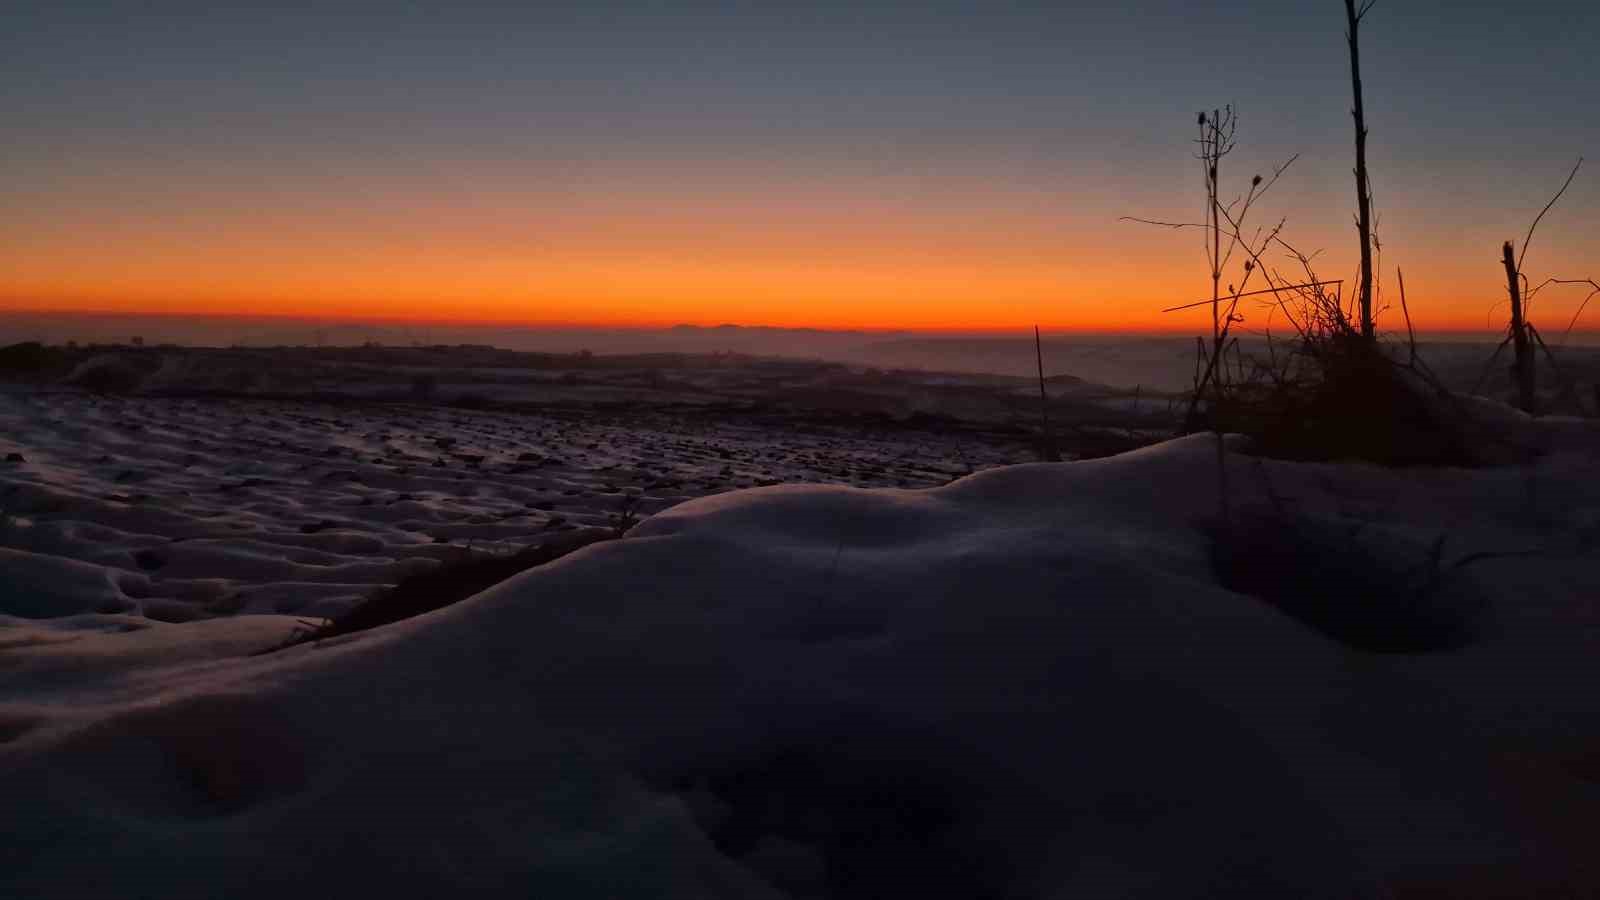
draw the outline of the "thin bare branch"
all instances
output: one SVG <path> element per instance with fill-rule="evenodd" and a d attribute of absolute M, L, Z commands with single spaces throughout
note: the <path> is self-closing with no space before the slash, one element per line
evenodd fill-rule
<path fill-rule="evenodd" d="M 1585 297 L 1573 315 L 1558 345 L 1564 346 L 1565 342 L 1591 299 L 1600 293 L 1600 285 L 1593 279 L 1552 279 L 1555 283 L 1568 284 L 1589 284 L 1592 288 L 1591 292 Z"/>
<path fill-rule="evenodd" d="M 1131 216 L 1121 216 L 1118 221 L 1129 221 L 1137 223 L 1159 226 L 1177 229 L 1190 227 L 1209 228 L 1208 224 L 1203 223 L 1181 222 L 1170 222 L 1140 218 Z"/>
<path fill-rule="evenodd" d="M 1583 162 L 1584 158 L 1580 156 L 1562 186 L 1534 219 L 1524 239 L 1521 252 L 1517 260 L 1517 270 L 1522 272 L 1524 259 L 1535 230 L 1544 216 L 1559 200 L 1571 184 Z"/>
<path fill-rule="evenodd" d="M 1333 280 L 1329 281 L 1319 281 L 1290 285 L 1282 285 L 1269 288 L 1230 295 L 1235 299 L 1297 289 L 1315 287 L 1332 284 L 1339 284 L 1342 280 Z M 1162 312 L 1171 312 L 1194 308 L 1211 304 L 1211 299 L 1201 301 L 1163 309 Z"/>
<path fill-rule="evenodd" d="M 1558 279 L 1548 278 L 1536 286 L 1530 288 L 1525 274 L 1522 274 L 1523 282 L 1523 297 L 1525 305 L 1533 299 L 1534 295 L 1544 288 L 1552 284 L 1558 283 Z"/>
<path fill-rule="evenodd" d="M 1400 292 L 1401 304 L 1407 327 L 1409 348 L 1409 357 L 1411 364 L 1415 364 L 1417 357 L 1416 341 L 1413 326 L 1408 307 L 1402 269 L 1397 266 L 1397 278 Z"/>
<path fill-rule="evenodd" d="M 1486 364 L 1484 369 L 1475 385 L 1470 393 L 1475 394 L 1479 393 L 1483 384 L 1486 380 L 1490 371 L 1501 353 L 1512 342 L 1512 336 L 1509 333 L 1498 346 Z"/>
<path fill-rule="evenodd" d="M 1486 328 L 1492 328 L 1494 314 L 1496 309 L 1501 305 L 1508 302 L 1508 298 L 1502 297 L 1494 302 L 1486 313 Z"/>

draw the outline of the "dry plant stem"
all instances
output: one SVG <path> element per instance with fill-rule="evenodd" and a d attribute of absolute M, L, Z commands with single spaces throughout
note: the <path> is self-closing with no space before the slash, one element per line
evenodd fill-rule
<path fill-rule="evenodd" d="M 1335 297 L 1330 298 L 1319 289 L 1323 286 L 1337 286 L 1342 295 L 1342 280 L 1319 280 L 1311 265 L 1312 257 L 1303 253 L 1280 236 L 1281 227 L 1271 234 L 1259 250 L 1245 249 L 1268 283 L 1277 309 L 1283 312 L 1302 339 L 1308 338 L 1312 320 L 1322 318 L 1343 328 L 1348 319 L 1343 310 L 1342 302 Z M 1283 248 L 1299 263 L 1308 280 L 1304 285 L 1292 285 L 1280 274 L 1275 277 L 1260 255 L 1273 242 Z M 1282 292 L 1290 292 L 1309 302 L 1311 307 L 1305 316 L 1297 319 L 1285 301 Z"/>
<path fill-rule="evenodd" d="M 1255 176 L 1246 195 L 1223 205 L 1220 195 L 1220 160 L 1233 149 L 1236 118 L 1230 106 L 1198 115 L 1197 157 L 1202 163 L 1207 204 L 1203 223 L 1179 223 L 1137 219 L 1133 220 L 1172 228 L 1199 227 L 1206 231 L 1206 250 L 1212 287 L 1210 299 L 1193 305 L 1211 304 L 1212 330 L 1209 352 L 1203 339 L 1197 337 L 1197 365 L 1203 360 L 1205 366 L 1197 371 L 1183 428 L 1192 432 L 1199 426 L 1201 400 L 1210 396 L 1209 424 L 1215 438 L 1219 513 L 1224 522 L 1231 517 L 1224 428 L 1225 392 L 1230 375 L 1226 360 L 1233 324 L 1243 320 L 1237 315 L 1240 298 L 1258 293 L 1245 290 L 1257 270 L 1268 278 L 1272 293 L 1282 290 L 1268 276 L 1259 256 L 1278 238 L 1285 223 L 1281 222 L 1263 237 L 1260 228 L 1253 237 L 1246 237 L 1243 224 L 1253 203 L 1269 189 L 1296 158 L 1279 167 L 1264 187 L 1262 176 Z M 1241 250 L 1248 257 L 1241 280 L 1223 290 L 1223 275 L 1231 259 Z M 1233 342 L 1238 378 L 1247 377 L 1236 338 Z M 1224 251 L 1224 235 L 1229 239 Z"/>
<path fill-rule="evenodd" d="M 1236 287 L 1230 286 L 1231 302 L 1224 316 L 1204 373 L 1198 382 L 1191 400 L 1189 420 L 1193 422 L 1204 387 L 1211 386 L 1214 397 L 1214 410 L 1221 406 L 1223 386 L 1221 375 L 1226 371 L 1222 368 L 1224 348 L 1228 340 L 1232 325 L 1239 320 L 1236 314 L 1240 298 L 1249 294 Z M 1252 262 L 1247 265 L 1242 284 L 1247 284 L 1256 271 L 1263 271 L 1263 277 L 1270 278 L 1260 260 L 1260 255 L 1269 243 L 1277 239 L 1283 225 L 1282 221 L 1263 240 L 1260 248 L 1253 248 L 1239 236 L 1240 229 L 1239 222 L 1224 210 L 1231 227 L 1229 257 L 1237 247 L 1242 246 Z M 1252 188 L 1252 194 L 1241 211 L 1241 218 L 1248 210 L 1249 202 L 1259 197 Z"/>
<path fill-rule="evenodd" d="M 1345 0 L 1353 96 L 1353 114 L 1355 133 L 1355 173 L 1358 205 L 1357 227 L 1360 241 L 1360 277 L 1358 298 L 1362 336 L 1371 339 L 1375 336 L 1372 318 L 1372 230 L 1371 199 L 1366 158 L 1366 143 L 1368 134 L 1365 124 L 1359 53 L 1359 24 L 1376 0 L 1366 0 L 1358 8 L 1356 0 Z"/>
<path fill-rule="evenodd" d="M 1477 394 L 1481 391 L 1482 387 L 1499 356 L 1511 342 L 1512 336 L 1508 333 L 1506 337 L 1502 340 L 1487 362 L 1483 371 L 1470 393 Z"/>
<path fill-rule="evenodd" d="M 1212 381 L 1213 397 L 1211 416 L 1216 449 L 1219 516 L 1224 523 L 1230 520 L 1225 444 L 1219 419 L 1222 399 L 1219 366 L 1226 326 L 1220 321 L 1221 240 L 1220 207 L 1218 196 L 1219 162 L 1225 153 L 1223 127 L 1218 113 L 1214 110 L 1210 125 L 1211 139 L 1208 149 L 1204 143 L 1207 170 L 1208 208 L 1212 233 L 1211 262 L 1213 338 L 1208 374 Z M 1201 124 L 1203 129 L 1206 123 L 1202 116 Z"/>
<path fill-rule="evenodd" d="M 1317 281 L 1295 284 L 1288 284 L 1251 291 L 1243 291 L 1230 296 L 1235 299 L 1276 293 L 1287 290 L 1317 287 L 1329 285 L 1342 284 L 1342 279 Z M 1172 312 L 1204 306 L 1214 302 L 1210 300 L 1202 300 L 1191 303 L 1162 309 L 1162 312 Z"/>
<path fill-rule="evenodd" d="M 1286 222 L 1282 221 L 1254 247 L 1243 235 L 1243 222 L 1254 202 L 1267 193 L 1298 158 L 1297 153 L 1276 169 L 1264 185 L 1254 182 L 1237 215 L 1232 212 L 1233 204 L 1219 209 L 1228 224 L 1227 235 L 1231 244 L 1226 258 L 1230 260 L 1235 250 L 1242 247 L 1249 260 L 1242 286 L 1232 292 L 1233 306 L 1236 310 L 1239 298 L 1273 292 L 1277 302 L 1274 306 L 1281 308 L 1299 333 L 1304 334 L 1300 324 L 1289 311 L 1279 292 L 1300 290 L 1328 285 L 1343 285 L 1341 280 L 1319 280 L 1310 266 L 1311 258 L 1298 250 L 1280 236 Z M 1261 254 L 1272 244 L 1279 245 L 1299 261 L 1310 281 L 1296 285 L 1288 284 L 1288 279 L 1280 279 L 1283 283 L 1275 283 Z M 1192 227 L 1211 228 L 1211 223 L 1174 222 L 1124 216 L 1124 220 L 1177 229 Z M 1260 271 L 1269 284 L 1267 291 L 1243 291 L 1255 271 Z M 1205 300 L 1170 308 L 1163 311 L 1173 311 L 1205 305 L 1214 301 Z M 1232 322 L 1232 311 L 1224 320 L 1224 328 Z M 1201 395 L 1201 382 L 1196 381 L 1196 398 Z M 1191 420 L 1193 416 L 1193 403 L 1191 403 Z"/>
<path fill-rule="evenodd" d="M 1543 352 L 1554 374 L 1569 387 L 1575 389 L 1576 385 L 1573 379 L 1562 369 L 1555 356 L 1535 326 L 1530 322 L 1525 326 L 1528 333 L 1538 345 Z"/>
<path fill-rule="evenodd" d="M 1219 174 L 1220 160 L 1232 149 L 1233 115 L 1230 107 L 1222 110 L 1214 109 L 1209 116 L 1202 114 L 1199 118 L 1200 133 L 1198 142 L 1201 148 L 1199 156 L 1203 166 L 1207 196 L 1206 219 L 1211 241 L 1208 250 L 1212 288 L 1211 294 L 1212 314 L 1212 355 L 1220 351 L 1223 325 L 1220 314 L 1221 284 L 1223 261 L 1221 250 L 1221 206 L 1219 196 Z"/>
<path fill-rule="evenodd" d="M 1210 382 L 1217 400 L 1219 406 L 1224 386 L 1218 373 L 1226 371 L 1222 368 L 1222 354 L 1228 342 L 1233 324 L 1243 320 L 1237 314 L 1240 298 L 1254 294 L 1230 285 L 1230 303 L 1223 320 L 1221 332 L 1218 338 L 1218 346 L 1213 354 L 1206 372 L 1201 381 L 1201 387 Z M 1282 222 L 1264 239 L 1260 248 L 1253 248 L 1237 236 L 1238 229 L 1236 224 L 1232 236 L 1234 243 L 1230 249 L 1230 256 L 1235 247 L 1242 246 L 1252 262 L 1246 265 L 1246 271 L 1241 283 L 1247 285 L 1252 276 L 1259 270 L 1270 281 L 1270 276 L 1260 261 L 1260 254 L 1271 241 L 1276 239 L 1282 227 Z M 1197 389 L 1193 402 L 1198 403 L 1201 392 Z M 1282 288 L 1268 289 L 1274 293 Z M 1234 345 L 1237 351 L 1237 338 Z"/>
<path fill-rule="evenodd" d="M 1036 356 L 1040 397 L 1041 435 L 1041 454 L 1046 462 L 1059 462 L 1059 456 L 1056 450 L 1049 424 L 1048 413 L 1048 403 L 1042 359 L 1042 344 L 1039 328 L 1035 324 Z"/>
<path fill-rule="evenodd" d="M 1219 110 L 1213 110 L 1209 123 L 1204 115 L 1200 116 L 1202 159 L 1205 170 L 1208 206 L 1207 211 L 1211 234 L 1210 261 L 1212 289 L 1211 294 L 1212 323 L 1213 327 L 1211 353 L 1206 375 L 1211 381 L 1213 400 L 1210 418 L 1216 447 L 1219 516 L 1224 523 L 1230 519 L 1225 446 L 1221 424 L 1219 420 L 1222 403 L 1221 375 L 1219 368 L 1226 328 L 1220 317 L 1220 288 L 1223 262 L 1221 252 L 1221 205 L 1219 201 L 1219 161 L 1231 148 L 1232 117 L 1230 108 L 1228 119 L 1224 120 Z M 1202 385 L 1197 387 L 1193 403 L 1198 404 Z"/>
<path fill-rule="evenodd" d="M 1397 280 L 1399 286 L 1402 310 L 1406 323 L 1408 338 L 1409 360 L 1410 364 L 1415 365 L 1417 361 L 1417 349 L 1413 325 L 1409 312 L 1402 269 L 1397 266 Z"/>
<path fill-rule="evenodd" d="M 1535 363 L 1524 320 L 1524 313 L 1517 259 L 1511 241 L 1506 241 L 1503 246 L 1502 260 L 1507 279 L 1511 310 L 1510 332 L 1514 350 L 1514 369 L 1519 395 L 1519 406 L 1530 415 L 1535 413 Z"/>
<path fill-rule="evenodd" d="M 1204 341 L 1200 336 L 1196 334 L 1196 348 L 1195 367 L 1193 375 L 1193 389 L 1189 414 L 1192 418 L 1194 410 L 1193 405 L 1193 396 L 1197 396 L 1200 391 L 1205 364 L 1207 357 Z"/>
<path fill-rule="evenodd" d="M 1508 339 L 1514 346 L 1513 374 L 1517 385 L 1521 409 L 1530 414 L 1535 414 L 1536 392 L 1536 362 L 1529 334 L 1533 333 L 1554 367 L 1554 356 L 1528 320 L 1529 306 L 1535 294 L 1550 284 L 1587 283 L 1594 289 L 1579 306 L 1568 326 L 1568 335 L 1595 292 L 1600 292 L 1600 286 L 1591 279 L 1547 279 L 1531 289 L 1525 276 L 1524 262 L 1533 236 L 1542 219 L 1558 202 L 1573 182 L 1584 161 L 1580 155 L 1561 186 L 1533 220 L 1525 237 L 1520 254 L 1515 253 L 1513 243 L 1508 241 L 1503 245 L 1502 262 L 1506 273 L 1511 310 L 1511 318 Z"/>
<path fill-rule="evenodd" d="M 1571 184 L 1585 159 L 1580 156 L 1562 186 L 1534 219 L 1524 239 L 1521 253 L 1517 259 L 1517 268 L 1519 272 L 1523 270 L 1523 263 L 1532 237 L 1539 223 L 1548 211 L 1553 208 Z"/>
<path fill-rule="evenodd" d="M 1562 337 L 1561 342 L 1563 345 L 1588 303 L 1596 294 L 1600 294 L 1600 284 L 1593 279 L 1551 279 L 1552 283 L 1563 284 L 1587 284 L 1593 289 L 1579 305 Z"/>

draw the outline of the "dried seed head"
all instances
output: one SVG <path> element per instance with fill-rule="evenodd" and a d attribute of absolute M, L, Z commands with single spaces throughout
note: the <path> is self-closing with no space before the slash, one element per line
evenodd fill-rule
<path fill-rule="evenodd" d="M 1254 267 L 1254 262 L 1251 260 L 1246 260 L 1243 267 L 1246 272 L 1252 271 Z"/>
<path fill-rule="evenodd" d="M 1253 178 L 1252 182 L 1252 186 L 1256 186 L 1260 185 L 1263 179 L 1260 174 L 1256 174 Z"/>
<path fill-rule="evenodd" d="M 1205 111 L 1201 111 L 1198 115 L 1198 124 L 1202 126 L 1206 124 L 1207 118 Z"/>

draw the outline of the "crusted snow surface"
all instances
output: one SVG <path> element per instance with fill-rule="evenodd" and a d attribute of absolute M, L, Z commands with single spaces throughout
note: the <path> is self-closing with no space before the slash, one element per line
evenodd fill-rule
<path fill-rule="evenodd" d="M 1016 461 L 1018 449 L 926 434 L 820 426 L 788 429 L 654 411 L 545 414 L 346 402 L 340 404 L 289 400 L 98 396 L 72 392 L 0 391 L 0 562 L 0 613 L 32 618 L 98 612 L 130 612 L 169 622 L 243 613 L 334 617 L 377 589 L 470 550 L 507 553 L 575 528 L 611 526 L 625 507 L 642 517 L 694 497 L 760 484 L 825 480 L 863 486 L 943 484 L 972 470 Z M 58 576 L 66 581 L 33 597 L 8 587 L 11 574 L 35 587 Z"/>
<path fill-rule="evenodd" d="M 278 897 L 296 892 L 415 896 L 678 897 L 1472 896 L 1594 891 L 1600 878 L 1585 857 L 1600 821 L 1600 701 L 1591 690 L 1600 656 L 1600 570 L 1594 554 L 1600 467 L 1589 452 L 1553 452 L 1535 467 L 1477 471 L 1391 471 L 1357 465 L 1272 463 L 1229 454 L 1236 504 L 1273 502 L 1311 513 L 1377 522 L 1452 559 L 1510 547 L 1538 555 L 1486 558 L 1464 569 L 1493 604 L 1474 642 L 1442 654 L 1372 654 L 1344 646 L 1259 600 L 1219 586 L 1202 521 L 1216 511 L 1214 444 L 1200 435 L 1103 460 L 995 468 L 928 491 L 788 484 L 701 498 L 656 514 L 624 540 L 593 546 L 439 612 L 360 634 L 262 656 L 226 658 L 240 635 L 209 632 L 191 655 L 172 649 L 169 632 L 245 620 L 215 620 L 93 635 L 98 656 L 73 667 L 70 646 L 47 641 L 59 620 L 32 622 L 0 651 L 0 673 L 28 658 L 32 680 L 0 697 L 0 893 L 10 896 Z M 262 644 L 285 622 L 262 616 Z"/>

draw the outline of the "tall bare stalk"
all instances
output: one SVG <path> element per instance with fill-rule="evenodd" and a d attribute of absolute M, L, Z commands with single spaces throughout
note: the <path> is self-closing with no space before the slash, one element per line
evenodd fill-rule
<path fill-rule="evenodd" d="M 1216 359 L 1220 355 L 1224 337 L 1225 324 L 1221 306 L 1222 298 L 1221 285 L 1224 261 L 1221 244 L 1223 235 L 1221 202 L 1219 196 L 1219 172 L 1221 159 L 1233 150 L 1236 117 L 1230 105 L 1207 113 L 1202 111 L 1198 116 L 1199 135 L 1196 142 L 1199 147 L 1198 158 L 1202 161 L 1207 204 L 1205 215 L 1208 243 L 1206 249 L 1210 271 L 1211 287 L 1212 337 L 1211 356 Z"/>
<path fill-rule="evenodd" d="M 1040 454 L 1043 461 L 1050 462 L 1059 462 L 1060 458 L 1049 423 L 1048 412 L 1048 402 L 1042 358 L 1042 342 L 1039 329 L 1035 324 L 1036 357 L 1040 398 L 1041 435 Z"/>
<path fill-rule="evenodd" d="M 1525 319 L 1521 280 L 1512 241 L 1505 241 L 1502 259 L 1507 279 L 1511 311 L 1510 334 L 1514 352 L 1514 372 L 1520 407 L 1532 415 L 1535 411 L 1536 390 L 1535 383 L 1535 362 Z"/>
<path fill-rule="evenodd" d="M 1355 175 L 1358 204 L 1357 225 L 1360 243 L 1360 269 L 1358 291 L 1360 325 L 1362 336 L 1370 340 L 1374 337 L 1372 293 L 1373 246 L 1371 196 L 1366 156 L 1367 129 L 1365 123 L 1359 52 L 1359 24 L 1377 0 L 1365 0 L 1357 6 L 1357 0 L 1345 0 L 1347 19 L 1347 40 L 1350 54 L 1355 138 Z"/>
<path fill-rule="evenodd" d="M 1204 111 L 1198 115 L 1200 158 L 1204 167 L 1210 244 L 1207 249 L 1211 281 L 1212 342 L 1210 356 L 1210 373 L 1212 391 L 1211 424 L 1215 435 L 1219 515 L 1224 522 L 1231 518 L 1229 490 L 1223 429 L 1219 420 L 1222 408 L 1225 368 L 1222 363 L 1227 325 L 1222 314 L 1221 278 L 1224 261 L 1221 248 L 1222 228 L 1222 211 L 1219 196 L 1219 171 L 1221 159 L 1233 149 L 1236 118 L 1230 105 L 1207 115 Z M 1197 383 L 1195 401 L 1197 405 L 1203 386 Z"/>
<path fill-rule="evenodd" d="M 1204 222 L 1166 221 L 1127 216 L 1123 220 L 1177 229 L 1200 228 L 1205 236 L 1204 246 L 1211 282 L 1210 299 L 1169 308 L 1165 311 L 1210 305 L 1212 316 L 1212 333 L 1209 347 L 1200 338 L 1201 358 L 1183 427 L 1187 431 L 1199 430 L 1201 403 L 1209 398 L 1210 428 L 1220 428 L 1217 421 L 1228 385 L 1228 372 L 1224 362 L 1234 325 L 1243 319 L 1238 313 L 1240 299 L 1257 293 L 1246 289 L 1255 276 L 1267 274 L 1259 255 L 1280 238 L 1284 221 L 1269 229 L 1256 228 L 1254 234 L 1246 234 L 1245 223 L 1255 203 L 1263 197 L 1299 156 L 1292 157 L 1265 179 L 1259 173 L 1251 179 L 1248 191 L 1224 203 L 1220 191 L 1220 160 L 1235 147 L 1236 115 L 1230 106 L 1199 113 L 1196 159 L 1201 161 L 1205 179 L 1206 207 Z M 1224 291 L 1224 280 L 1237 253 L 1244 257 L 1237 281 L 1228 283 Z"/>

